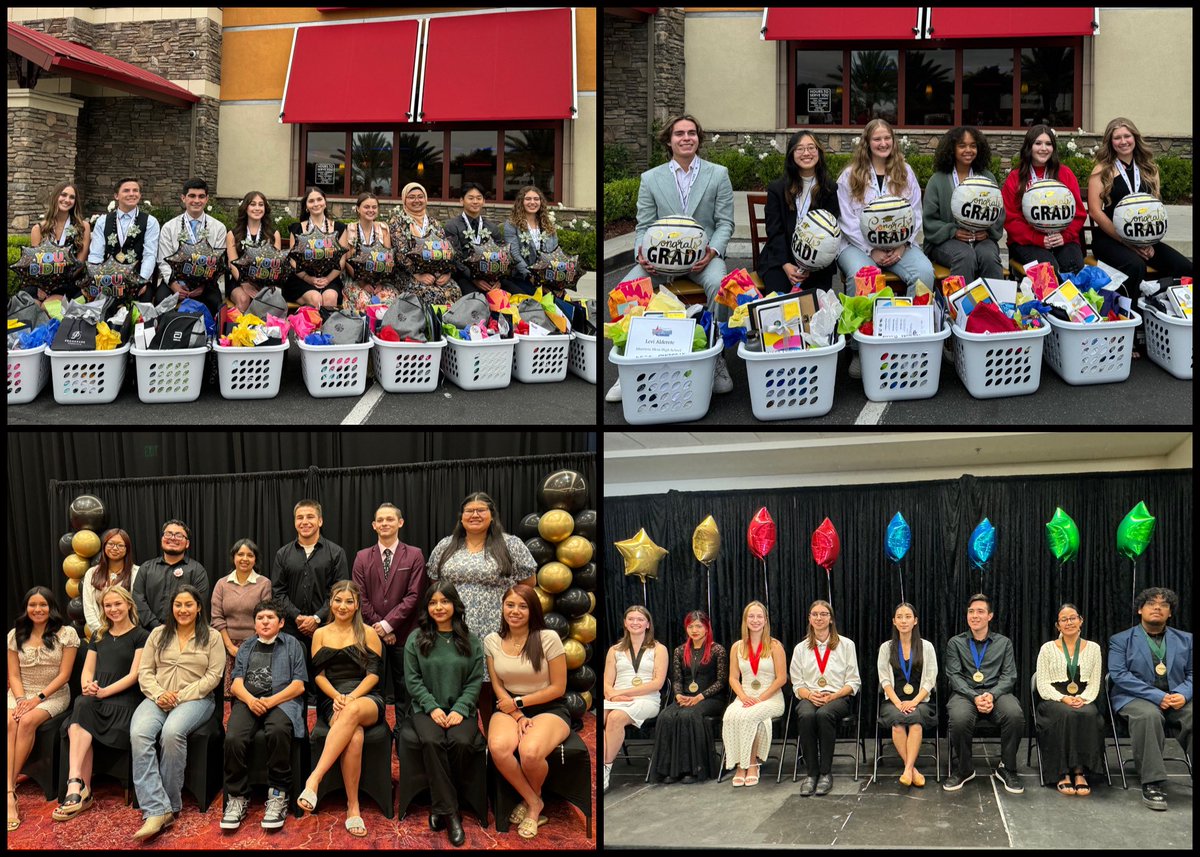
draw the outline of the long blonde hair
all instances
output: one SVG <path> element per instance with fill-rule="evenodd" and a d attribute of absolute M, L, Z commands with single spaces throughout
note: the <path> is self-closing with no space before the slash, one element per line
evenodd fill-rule
<path fill-rule="evenodd" d="M 760 641 L 763 645 L 764 651 L 769 654 L 773 646 L 774 640 L 771 635 L 769 617 L 766 607 L 760 601 L 751 601 L 745 607 L 742 613 L 740 639 L 742 656 L 749 658 L 750 634 L 747 623 L 747 613 L 753 607 L 757 606 L 763 611 L 764 619 L 764 624 Z"/>
<path fill-rule="evenodd" d="M 134 627 L 138 626 L 139 620 L 135 601 L 129 590 L 118 584 L 112 584 L 106 588 L 100 596 L 101 618 L 99 629 L 93 636 L 93 643 L 98 642 L 111 628 L 111 623 L 103 608 L 103 600 L 110 594 L 116 594 L 129 606 L 129 613 L 128 618 Z"/>
<path fill-rule="evenodd" d="M 639 612 L 647 619 L 647 629 L 642 648 L 653 650 L 655 646 L 653 620 L 647 608 L 640 605 L 632 605 L 624 613 L 622 626 L 626 617 L 632 612 Z M 624 650 L 632 656 L 632 641 L 629 632 L 625 629 L 622 639 L 616 646 L 617 651 Z"/>
<path fill-rule="evenodd" d="M 810 614 L 814 607 L 823 606 L 829 610 L 830 614 L 830 619 L 828 649 L 832 651 L 837 648 L 840 639 L 836 629 L 833 610 L 829 602 L 822 600 L 818 600 L 813 602 L 809 609 Z M 815 651 L 817 642 L 812 626 L 810 617 L 808 624 L 806 640 L 807 647 Z"/>
<path fill-rule="evenodd" d="M 882 127 L 887 129 L 893 140 L 892 150 L 885 162 L 885 171 L 888 189 L 892 195 L 904 196 L 908 186 L 907 164 L 895 138 L 894 130 L 883 118 L 875 118 L 869 122 L 854 149 L 850 163 L 846 168 L 850 173 L 849 182 L 852 199 L 859 201 L 863 200 L 865 190 L 874 175 L 871 159 L 870 140 L 875 131 Z"/>
<path fill-rule="evenodd" d="M 1134 162 L 1139 170 L 1144 191 L 1159 197 L 1159 171 L 1152 154 L 1135 125 L 1128 118 L 1118 117 L 1107 124 L 1096 158 L 1095 164 L 1100 173 L 1101 179 L 1100 197 L 1103 206 L 1109 205 L 1112 185 L 1115 179 L 1117 155 L 1112 145 L 1112 137 L 1118 127 L 1126 127 L 1134 136 Z"/>

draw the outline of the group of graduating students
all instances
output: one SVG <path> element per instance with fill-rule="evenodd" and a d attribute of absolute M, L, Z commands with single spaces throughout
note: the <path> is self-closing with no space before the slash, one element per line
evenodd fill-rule
<path fill-rule="evenodd" d="M 484 187 L 471 181 L 462 186 L 462 211 L 443 225 L 427 213 L 427 192 L 414 181 L 403 188 L 399 213 L 388 222 L 379 222 L 380 199 L 372 193 L 361 193 L 354 204 L 358 222 L 347 225 L 328 215 L 328 199 L 319 188 L 306 189 L 300 220 L 288 227 L 287 249 L 311 234 L 332 237 L 347 251 L 377 244 L 397 254 L 395 285 L 364 283 L 355 279 L 354 265 L 343 256 L 337 269 L 322 277 L 295 269 L 282 286 L 285 299 L 304 305 L 361 310 L 374 299 L 389 305 L 398 295 L 413 294 L 426 304 L 451 304 L 461 295 L 503 288 L 512 293 L 533 293 L 528 267 L 559 246 L 556 229 L 543 193 L 533 185 L 520 188 L 510 214 L 501 225 L 483 218 Z M 203 178 L 186 180 L 179 198 L 185 212 L 161 225 L 141 204 L 141 182 L 133 177 L 118 179 L 114 188 L 115 210 L 99 216 L 93 226 L 84 216 L 76 184 L 64 183 L 52 190 L 47 212 L 31 229 L 31 246 L 48 239 L 67 247 L 80 262 L 100 263 L 111 257 L 121 264 L 132 264 L 146 284 L 135 297 L 157 303 L 174 293 L 201 301 L 216 318 L 223 298 L 218 281 L 194 288 L 174 278 L 167 259 L 184 245 L 207 240 L 214 248 L 225 248 L 229 262 L 226 284 L 229 299 L 244 313 L 261 287 L 244 280 L 239 260 L 248 247 L 263 244 L 282 250 L 284 240 L 266 196 L 260 191 L 247 192 L 238 206 L 232 231 L 207 213 L 210 192 Z M 449 241 L 453 246 L 455 271 L 439 274 L 407 271 L 399 257 L 435 236 Z M 473 275 L 467 261 L 473 250 L 488 239 L 509 246 L 512 262 L 510 276 L 488 280 Z M 40 305 L 49 294 L 34 285 L 25 288 Z M 80 293 L 76 287 L 66 286 L 62 295 L 71 300 Z M 160 286 L 151 288 L 157 273 Z"/>
<path fill-rule="evenodd" d="M 687 638 L 669 660 L 665 646 L 654 639 L 652 621 L 645 607 L 633 606 L 626 611 L 623 638 L 609 650 L 605 673 L 605 789 L 627 727 L 657 717 L 651 775 L 654 781 L 692 783 L 715 777 L 719 770 L 710 721 L 720 718 L 726 768 L 736 768 L 732 787 L 754 787 L 772 742 L 772 720 L 785 714 L 785 686 L 796 698 L 797 729 L 806 772 L 800 787 L 801 796 L 826 795 L 832 790 L 831 765 L 838 722 L 852 713 L 852 698 L 863 688 L 854 641 L 838 632 L 832 606 L 820 599 L 809 608 L 806 636 L 793 650 L 789 668 L 784 644 L 772 636 L 766 607 L 754 600 L 743 609 L 740 636 L 729 651 L 714 641 L 710 620 L 702 610 L 688 613 L 684 626 Z M 1145 806 L 1155 810 L 1167 809 L 1163 749 L 1167 723 L 1179 728 L 1179 741 L 1191 756 L 1192 635 L 1166 626 L 1179 601 L 1170 589 L 1148 588 L 1135 598 L 1140 623 L 1111 637 L 1107 645 L 1113 709 L 1128 722 Z M 988 595 L 971 595 L 966 610 L 968 630 L 947 640 L 940 667 L 945 678 L 952 770 L 942 789 L 955 792 L 976 776 L 970 751 L 977 722 L 995 722 L 1001 733 L 1001 761 L 993 776 L 1008 793 L 1024 792 L 1017 771 L 1017 750 L 1025 729 L 1013 642 L 990 627 L 995 616 Z M 1083 614 L 1072 604 L 1062 604 L 1055 617 L 1056 637 L 1041 645 L 1036 664 L 1038 738 L 1045 769 L 1062 795 L 1089 796 L 1092 778 L 1104 770 L 1102 722 L 1096 703 L 1103 681 L 1101 644 L 1083 638 Z M 938 714 L 931 700 L 940 670 L 935 646 L 920 635 L 915 607 L 904 601 L 893 611 L 893 636 L 879 647 L 876 663 L 881 699 L 879 728 L 888 730 L 904 766 L 900 785 L 922 787 L 926 779 L 916 766 L 924 734 L 936 728 Z M 670 675 L 672 704 L 660 711 L 660 690 Z"/>

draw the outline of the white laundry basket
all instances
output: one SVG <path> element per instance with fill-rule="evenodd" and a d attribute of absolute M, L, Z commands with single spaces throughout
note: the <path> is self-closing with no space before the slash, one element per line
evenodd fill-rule
<path fill-rule="evenodd" d="M 596 336 L 573 332 L 570 348 L 568 367 L 570 372 L 593 384 L 597 383 L 597 355 Z"/>
<path fill-rule="evenodd" d="M 1049 315 L 1052 332 L 1047 339 L 1044 354 L 1047 361 L 1067 384 L 1078 385 L 1121 382 L 1129 378 L 1134 330 L 1141 321 L 1141 316 L 1131 311 L 1131 319 L 1127 321 L 1080 323 L 1066 322 Z"/>
<path fill-rule="evenodd" d="M 719 338 L 711 348 L 682 357 L 668 358 L 628 358 L 618 354 L 616 348 L 610 350 L 608 359 L 618 367 L 624 416 L 629 424 L 647 424 L 681 422 L 700 419 L 706 414 L 710 404 L 715 363 L 724 346 Z"/>
<path fill-rule="evenodd" d="M 365 391 L 369 362 L 369 352 L 372 346 L 371 342 L 348 345 L 309 345 L 298 339 L 296 343 L 301 351 L 303 379 L 311 396 L 319 398 L 357 396 Z"/>
<path fill-rule="evenodd" d="M 896 337 L 865 336 L 856 331 L 853 337 L 859 344 L 861 372 L 865 395 L 872 401 L 879 402 L 930 398 L 937 393 L 940 380 L 943 342 L 952 334 L 948 326 L 939 333 L 918 336 Z"/>
<path fill-rule="evenodd" d="M 744 342 L 738 345 L 738 355 L 745 361 L 754 417 L 760 420 L 769 420 L 818 417 L 829 413 L 833 405 L 838 354 L 846 345 L 845 337 L 839 336 L 834 344 L 823 348 L 765 352 L 747 349 Z"/>
<path fill-rule="evenodd" d="M 448 379 L 464 390 L 478 390 L 507 388 L 511 382 L 514 349 L 516 344 L 515 338 L 503 338 L 495 336 L 482 340 L 475 341 L 446 338 L 447 347 L 442 354 L 442 371 Z"/>
<path fill-rule="evenodd" d="M 427 392 L 435 390 L 438 385 L 442 351 L 447 347 L 445 339 L 434 342 L 393 342 L 373 337 L 372 361 L 377 382 L 389 393 L 404 393 Z"/>
<path fill-rule="evenodd" d="M 1145 327 L 1147 353 L 1150 359 L 1176 378 L 1188 380 L 1192 379 L 1192 360 L 1193 354 L 1192 331 L 1192 320 L 1165 315 L 1153 307 L 1145 304 L 1144 299 L 1139 299 L 1138 306 L 1143 312 Z"/>
<path fill-rule="evenodd" d="M 223 346 L 213 343 L 213 350 L 217 356 L 220 394 L 227 399 L 259 399 L 274 398 L 279 392 L 287 350 L 289 343 L 285 341 L 278 345 L 264 345 L 251 347 Z"/>
<path fill-rule="evenodd" d="M 124 380 L 127 358 L 132 346 L 131 342 L 115 350 L 64 352 L 47 351 L 51 362 L 51 377 L 55 399 L 60 404 L 109 404 L 117 398 Z"/>
<path fill-rule="evenodd" d="M 1040 384 L 1043 344 L 1050 331 L 1048 323 L 1039 328 L 1001 333 L 972 333 L 953 326 L 955 365 L 959 376 L 969 393 L 976 398 L 988 398 L 1024 395 L 1036 392 Z"/>
<path fill-rule="evenodd" d="M 533 336 L 517 334 L 513 358 L 513 374 L 521 383 L 537 383 L 563 381 L 567 373 L 571 337 L 570 333 L 541 336 Z"/>
<path fill-rule="evenodd" d="M 209 347 L 207 343 L 201 347 L 182 349 L 146 349 L 132 348 L 136 366 L 139 397 L 143 403 L 167 403 L 195 401 L 200 395 L 204 374 L 204 366 Z"/>
<path fill-rule="evenodd" d="M 45 385 L 49 376 L 49 358 L 47 354 L 48 346 L 44 345 L 29 349 L 16 349 L 7 351 L 7 376 L 8 392 L 7 403 L 10 405 L 27 403 L 35 399 Z"/>

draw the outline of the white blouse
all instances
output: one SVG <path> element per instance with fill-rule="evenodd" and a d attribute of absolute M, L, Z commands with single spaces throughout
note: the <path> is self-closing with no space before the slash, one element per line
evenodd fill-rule
<path fill-rule="evenodd" d="M 817 665 L 816 652 L 809 648 L 807 639 L 801 641 L 794 649 L 789 674 L 794 693 L 805 687 L 811 691 L 838 692 L 843 686 L 850 685 L 854 694 L 859 692 L 861 685 L 855 646 L 851 640 L 841 635 L 837 647 L 831 651 L 823 674 L 827 683 L 824 687 L 817 683 L 822 674 Z M 818 643 L 818 650 L 823 656 L 827 648 L 824 644 Z"/>
<path fill-rule="evenodd" d="M 920 685 L 918 690 L 924 690 L 928 694 L 933 690 L 938 672 L 935 646 L 928 640 L 922 638 L 922 669 Z M 893 686 L 893 669 L 891 663 L 891 653 L 892 641 L 888 640 L 880 646 L 877 661 L 877 671 L 880 687 Z"/>
<path fill-rule="evenodd" d="M 1052 683 L 1065 683 L 1069 681 L 1065 657 L 1063 653 L 1061 639 L 1045 642 L 1040 650 L 1037 661 L 1037 682 L 1038 692 L 1043 700 L 1061 701 L 1065 694 L 1052 686 Z M 1080 696 L 1088 703 L 1096 702 L 1102 679 L 1102 656 L 1100 646 L 1092 641 L 1081 640 L 1078 663 L 1078 678 L 1087 684 Z M 1074 654 L 1073 646 L 1068 649 Z"/>

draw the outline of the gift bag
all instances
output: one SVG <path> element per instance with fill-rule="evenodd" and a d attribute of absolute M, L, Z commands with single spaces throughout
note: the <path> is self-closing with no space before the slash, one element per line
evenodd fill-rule
<path fill-rule="evenodd" d="M 256 296 L 252 299 L 248 310 L 251 314 L 264 319 L 269 315 L 285 317 L 287 313 L 287 303 L 280 290 L 277 286 L 272 286 L 260 290 Z"/>
<path fill-rule="evenodd" d="M 92 351 L 96 349 L 97 320 L 90 316 L 72 315 L 63 319 L 51 345 L 51 349 L 55 351 Z"/>
<path fill-rule="evenodd" d="M 203 347 L 207 342 L 205 322 L 200 314 L 173 310 L 159 316 L 149 348 L 154 349 L 182 349 Z"/>
<path fill-rule="evenodd" d="M 486 323 L 492 314 L 486 298 L 481 293 L 473 293 L 459 298 L 446 312 L 443 318 L 445 322 L 461 329 L 466 328 L 474 324 Z"/>
<path fill-rule="evenodd" d="M 17 290 L 10 299 L 8 309 L 8 317 L 10 321 L 15 320 L 30 328 L 35 328 L 47 322 L 49 318 L 43 309 L 39 307 L 34 298 L 28 293 L 22 290 Z"/>
<path fill-rule="evenodd" d="M 333 345 L 342 345 L 359 344 L 367 341 L 366 318 L 361 315 L 353 314 L 347 311 L 338 311 L 331 314 L 324 322 L 321 328 L 321 332 L 331 337 Z"/>
<path fill-rule="evenodd" d="M 426 331 L 427 319 L 423 304 L 415 296 L 407 295 L 396 299 L 382 318 L 382 326 L 394 329 L 402 342 L 406 340 L 423 342 L 427 341 Z"/>

